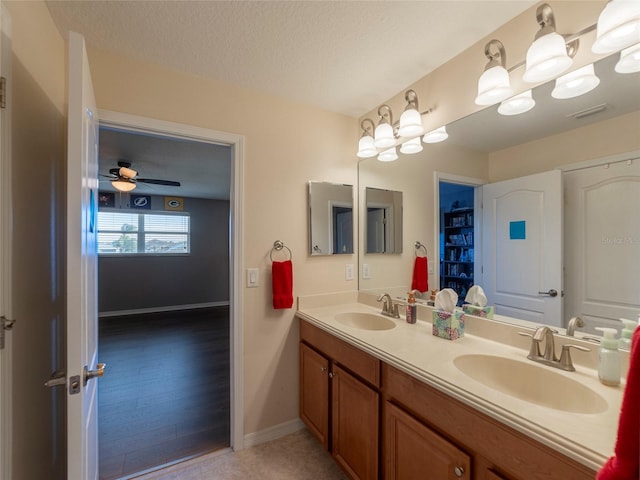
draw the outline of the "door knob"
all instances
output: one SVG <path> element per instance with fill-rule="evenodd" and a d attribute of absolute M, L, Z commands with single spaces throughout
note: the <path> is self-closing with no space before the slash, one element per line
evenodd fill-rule
<path fill-rule="evenodd" d="M 546 292 L 543 292 L 539 291 L 538 294 L 541 295 L 547 295 L 551 297 L 555 297 L 558 295 L 558 291 L 554 289 L 551 289 Z"/>
<path fill-rule="evenodd" d="M 58 370 L 53 372 L 49 380 L 43 384 L 47 387 L 52 387 L 60 385 L 66 385 L 66 372 L 62 370 Z"/>
<path fill-rule="evenodd" d="M 84 367 L 84 376 L 83 374 L 84 382 L 85 386 L 90 379 L 103 376 L 106 365 L 105 363 L 98 363 L 95 370 L 89 370 L 87 366 Z"/>

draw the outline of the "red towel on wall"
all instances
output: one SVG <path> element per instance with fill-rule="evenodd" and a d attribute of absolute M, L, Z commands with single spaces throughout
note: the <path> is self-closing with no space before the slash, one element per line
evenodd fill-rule
<path fill-rule="evenodd" d="M 415 258 L 413 274 L 411 289 L 416 290 L 423 292 L 428 291 L 428 261 L 427 257 L 419 257 L 419 256 Z"/>
<path fill-rule="evenodd" d="M 292 263 L 290 259 L 282 262 L 272 262 L 272 278 L 273 308 L 276 309 L 287 309 L 293 307 L 293 296 L 292 292 L 293 282 Z"/>
<path fill-rule="evenodd" d="M 606 462 L 597 474 L 596 480 L 638 480 L 640 476 L 640 328 L 636 328 L 635 332 L 632 338 L 632 345 L 629 360 L 629 366 L 618 425 L 617 438 L 615 448 L 615 455 Z"/>

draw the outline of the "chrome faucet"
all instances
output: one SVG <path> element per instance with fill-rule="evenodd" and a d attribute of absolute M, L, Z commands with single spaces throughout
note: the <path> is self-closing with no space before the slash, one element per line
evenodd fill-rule
<path fill-rule="evenodd" d="M 582 346 L 571 344 L 563 344 L 560 358 L 558 359 L 555 353 L 554 330 L 546 326 L 542 326 L 537 328 L 533 334 L 522 332 L 518 332 L 520 335 L 532 337 L 532 341 L 529 353 L 527 357 L 530 360 L 567 371 L 575 371 L 569 349 L 574 348 L 578 350 L 587 352 L 591 349 Z M 543 340 L 545 342 L 544 353 L 541 354 L 540 345 Z"/>
<path fill-rule="evenodd" d="M 579 317 L 572 317 L 569 322 L 566 331 L 566 335 L 568 336 L 572 336 L 573 338 L 576 328 L 583 328 L 585 325 L 583 320 Z"/>
<path fill-rule="evenodd" d="M 383 301 L 383 305 L 382 309 L 381 314 L 387 316 L 394 318 L 400 318 L 397 304 L 394 305 L 391 297 L 388 293 L 384 293 L 376 300 L 379 302 Z"/>

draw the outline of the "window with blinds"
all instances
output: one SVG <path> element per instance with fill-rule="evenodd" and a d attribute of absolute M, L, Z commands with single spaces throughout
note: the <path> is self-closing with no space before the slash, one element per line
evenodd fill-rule
<path fill-rule="evenodd" d="M 115 211 L 98 211 L 98 254 L 105 255 L 150 254 L 188 254 L 190 250 L 190 216 L 185 213 L 155 213 L 149 212 L 143 213 Z"/>

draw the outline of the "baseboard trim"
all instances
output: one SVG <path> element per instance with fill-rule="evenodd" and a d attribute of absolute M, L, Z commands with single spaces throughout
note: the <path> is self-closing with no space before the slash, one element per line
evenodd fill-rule
<path fill-rule="evenodd" d="M 211 302 L 194 304 L 180 305 L 167 306 L 146 308 L 126 310 L 114 311 L 99 312 L 99 318 L 103 318 L 121 316 L 157 313 L 205 308 L 224 306 L 229 306 L 229 301 L 223 301 L 221 302 Z"/>
<path fill-rule="evenodd" d="M 305 427 L 305 426 L 301 419 L 297 418 L 296 419 L 273 426 L 254 433 L 246 434 L 244 437 L 244 448 L 247 448 L 267 442 L 298 431 Z"/>

